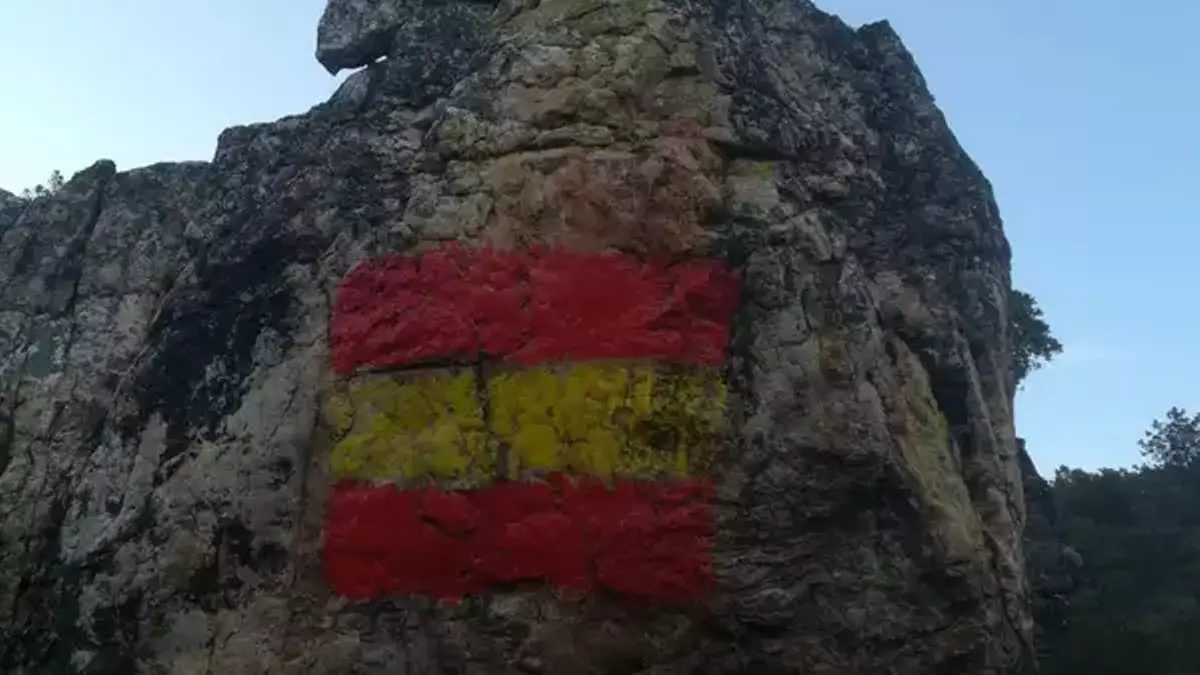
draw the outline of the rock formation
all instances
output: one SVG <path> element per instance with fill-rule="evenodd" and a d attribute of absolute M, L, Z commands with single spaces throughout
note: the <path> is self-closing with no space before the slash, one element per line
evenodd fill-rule
<path fill-rule="evenodd" d="M 319 27 L 317 57 L 331 71 L 359 67 L 330 100 L 301 115 L 223 132 L 212 162 L 156 165 L 125 172 L 98 161 L 50 197 L 0 203 L 0 671 L 15 674 L 242 673 L 747 673 L 1000 675 L 1028 666 L 1031 625 L 1021 537 L 1025 511 L 1013 430 L 1006 313 L 1010 254 L 988 183 L 954 139 L 906 49 L 885 22 L 852 29 L 803 0 L 504 0 L 497 5 L 459 0 L 331 0 Z M 326 516 L 338 484 L 330 455 L 345 429 L 332 403 L 347 384 L 330 359 L 341 329 L 330 330 L 342 278 L 367 264 L 405 266 L 418 255 L 442 255 L 448 242 L 515 255 L 538 250 L 677 265 L 700 258 L 720 261 L 739 280 L 739 299 L 720 364 L 725 428 L 703 473 L 711 502 L 694 507 L 712 522 L 699 572 L 714 582 L 706 595 L 681 605 L 629 600 L 606 577 L 580 594 L 518 578 L 450 599 L 403 592 L 348 599 L 326 577 Z M 681 325 L 680 313 L 649 307 L 638 325 Z M 357 563 L 373 574 L 380 564 L 365 549 Z M 694 296 L 671 285 L 665 293 L 684 305 Z M 499 438 L 493 411 L 484 431 Z"/>
<path fill-rule="evenodd" d="M 0 209 L 6 210 L 12 207 L 15 207 L 19 205 L 19 199 L 14 195 L 0 188 Z"/>
<path fill-rule="evenodd" d="M 1052 634 L 1064 627 L 1072 597 L 1078 587 L 1083 559 L 1066 541 L 1059 528 L 1059 516 L 1051 486 L 1039 473 L 1026 449 L 1024 439 L 1017 438 L 1019 464 L 1022 472 L 1027 518 L 1024 534 L 1024 547 L 1032 601 L 1032 610 L 1036 625 L 1035 638 L 1040 654 L 1044 651 L 1047 633 Z"/>

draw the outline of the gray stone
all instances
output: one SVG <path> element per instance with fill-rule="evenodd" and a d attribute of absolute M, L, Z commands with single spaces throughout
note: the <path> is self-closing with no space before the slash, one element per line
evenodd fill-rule
<path fill-rule="evenodd" d="M 1025 501 L 1013 425 L 1007 323 L 1009 249 L 988 183 L 952 135 L 908 52 L 885 23 L 854 30 L 802 1 L 547 0 L 483 5 L 331 1 L 319 29 L 318 57 L 332 71 L 384 61 L 351 78 L 332 100 L 302 115 L 224 131 L 212 163 L 162 164 L 124 173 L 101 161 L 49 197 L 0 209 L 0 671 L 14 675 L 156 673 L 660 673 L 1015 674 L 1031 663 L 1029 585 L 1023 570 Z M 719 588 L 709 602 L 688 611 L 626 607 L 599 596 L 577 603 L 538 589 L 516 589 L 454 605 L 407 597 L 360 604 L 333 595 L 322 579 L 321 534 L 332 432 L 320 412 L 329 390 L 328 317 L 337 282 L 354 263 L 386 252 L 415 250 L 447 237 L 506 246 L 540 243 L 668 255 L 719 254 L 740 271 L 747 289 L 729 355 L 732 434 L 716 469 L 719 534 L 711 557 Z"/>
<path fill-rule="evenodd" d="M 1038 472 L 1026 449 L 1023 439 L 1018 439 L 1019 461 L 1022 474 L 1027 512 L 1027 524 L 1023 537 L 1027 571 L 1032 600 L 1032 610 L 1036 620 L 1038 641 L 1042 639 L 1042 631 L 1060 629 L 1068 615 L 1068 606 L 1081 581 L 1081 568 L 1085 562 L 1076 550 L 1067 544 L 1061 534 L 1059 518 L 1051 486 Z"/>
<path fill-rule="evenodd" d="M 0 234 L 15 222 L 19 216 L 25 205 L 25 200 L 10 193 L 0 190 Z"/>
<path fill-rule="evenodd" d="M 386 57 L 395 58 L 398 52 L 412 62 L 448 60 L 444 65 L 452 67 L 451 74 L 471 64 L 466 58 L 480 37 L 480 22 L 491 15 L 494 5 L 491 0 L 330 0 L 319 23 L 316 54 L 318 61 L 331 73 L 368 65 Z M 445 78 L 448 74 L 440 72 L 432 75 Z"/>
<path fill-rule="evenodd" d="M 367 65 L 386 55 L 390 48 L 395 30 L 411 16 L 413 2 L 409 0 L 330 0 L 318 25 L 316 58 L 332 75 L 341 70 Z"/>

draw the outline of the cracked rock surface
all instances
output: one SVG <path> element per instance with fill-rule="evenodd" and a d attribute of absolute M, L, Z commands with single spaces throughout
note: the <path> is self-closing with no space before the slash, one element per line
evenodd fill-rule
<path fill-rule="evenodd" d="M 1029 666 L 1031 624 L 1021 536 L 1025 513 L 1013 428 L 1007 328 L 1009 250 L 989 184 L 952 136 L 911 57 L 885 22 L 853 30 L 802 0 L 504 0 L 500 3 L 331 0 L 318 30 L 317 56 L 330 71 L 360 67 L 331 100 L 300 116 L 224 131 L 212 162 L 155 165 L 121 173 L 104 160 L 77 174 L 55 195 L 24 202 L 0 193 L 0 672 L 22 675 L 394 673 L 1001 675 Z M 323 580 L 320 550 L 331 435 L 320 409 L 330 387 L 328 320 L 336 283 L 353 264 L 387 252 L 420 251 L 449 240 L 513 247 L 547 244 L 648 255 L 722 257 L 741 274 L 745 295 L 730 349 L 731 434 L 716 468 L 719 528 L 711 558 L 720 589 L 701 609 L 660 611 L 525 589 L 445 604 L 407 596 L 357 604 L 331 594 Z"/>

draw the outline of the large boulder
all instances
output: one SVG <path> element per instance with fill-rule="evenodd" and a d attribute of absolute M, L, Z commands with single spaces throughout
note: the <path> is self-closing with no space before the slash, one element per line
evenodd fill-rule
<path fill-rule="evenodd" d="M 423 4 L 330 0 L 317 53 L 330 70 L 363 66 L 330 101 L 301 116 L 224 131 L 212 163 L 164 164 L 122 173 L 104 161 L 74 176 L 58 193 L 0 214 L 13 222 L 0 230 L 0 671 L 14 675 L 160 673 L 752 673 L 1002 675 L 1029 665 L 1031 623 L 1021 535 L 1025 513 L 1013 428 L 1007 321 L 1009 250 L 989 185 L 953 137 L 910 56 L 886 22 L 853 29 L 802 0 L 558 0 Z M 532 356 L 618 358 L 543 372 Z M 637 353 L 688 364 L 629 362 Z"/>
<path fill-rule="evenodd" d="M 456 81 L 454 66 L 478 38 L 480 21 L 492 15 L 493 3 L 486 0 L 471 2 L 436 0 L 425 2 L 418 0 L 330 0 L 318 26 L 316 55 L 318 60 L 331 74 L 372 64 L 386 57 L 397 57 L 397 51 L 403 52 L 408 60 L 441 61 L 452 68 L 447 72 L 427 72 L 425 78 L 431 82 Z"/>
<path fill-rule="evenodd" d="M 390 48 L 395 31 L 412 16 L 414 3 L 404 0 L 335 0 L 328 3 L 318 27 L 316 59 L 333 74 L 341 70 L 367 65 L 386 55 Z"/>

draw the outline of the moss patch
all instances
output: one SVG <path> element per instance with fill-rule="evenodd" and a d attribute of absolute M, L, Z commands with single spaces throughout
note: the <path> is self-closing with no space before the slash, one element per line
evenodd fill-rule
<path fill-rule="evenodd" d="M 905 467 L 911 475 L 925 507 L 932 512 L 941 539 L 952 559 L 973 559 L 983 542 L 978 519 L 952 455 L 950 430 L 946 418 L 937 407 L 928 386 L 918 372 L 913 369 L 916 360 L 906 348 L 900 347 L 901 361 L 903 430 L 900 441 Z"/>
<path fill-rule="evenodd" d="M 818 334 L 819 348 L 819 363 L 821 371 L 825 378 L 831 382 L 848 382 L 854 375 L 854 365 L 849 352 L 850 334 L 845 327 L 836 327 L 823 330 Z"/>

